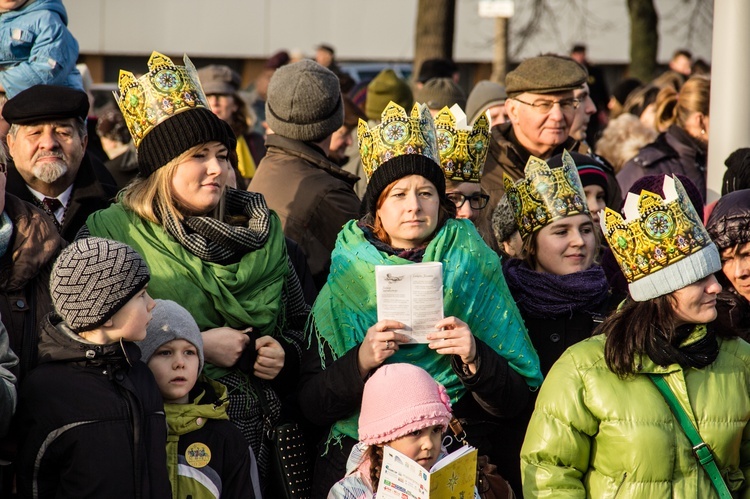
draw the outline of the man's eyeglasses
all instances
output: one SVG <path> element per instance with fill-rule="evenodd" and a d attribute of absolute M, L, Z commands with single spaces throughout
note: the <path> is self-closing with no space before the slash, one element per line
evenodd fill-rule
<path fill-rule="evenodd" d="M 479 210 L 483 209 L 487 206 L 490 196 L 486 194 L 474 194 L 470 196 L 466 196 L 459 192 L 446 194 L 448 199 L 455 204 L 456 208 L 461 208 L 468 199 L 471 208 L 475 210 Z"/>
<path fill-rule="evenodd" d="M 529 106 L 533 108 L 539 113 L 544 114 L 551 112 L 555 104 L 559 104 L 561 109 L 563 112 L 572 111 L 578 108 L 581 103 L 581 99 L 572 98 L 556 100 L 548 100 L 544 99 L 538 100 L 532 103 L 526 102 L 517 98 L 512 99 Z"/>

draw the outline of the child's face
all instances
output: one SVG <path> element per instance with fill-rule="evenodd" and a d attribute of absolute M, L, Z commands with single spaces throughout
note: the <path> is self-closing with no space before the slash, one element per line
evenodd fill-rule
<path fill-rule="evenodd" d="M 193 344 L 183 339 L 175 339 L 164 344 L 156 350 L 148 362 L 148 366 L 154 374 L 157 384 L 166 403 L 183 404 L 189 402 L 189 393 L 197 381 L 200 361 L 197 349 Z"/>
<path fill-rule="evenodd" d="M 440 453 L 442 436 L 442 425 L 434 425 L 411 433 L 390 442 L 388 445 L 419 463 L 422 467 L 428 470 L 436 463 Z"/>
<path fill-rule="evenodd" d="M 138 292 L 119 310 L 115 313 L 102 329 L 107 337 L 108 343 L 114 343 L 121 339 L 127 341 L 138 341 L 143 340 L 146 336 L 146 328 L 152 316 L 151 312 L 156 304 L 147 292 L 147 286 Z"/>

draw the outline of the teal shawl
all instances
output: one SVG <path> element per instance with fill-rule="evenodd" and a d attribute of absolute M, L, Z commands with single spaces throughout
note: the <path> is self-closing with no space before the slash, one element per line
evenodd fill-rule
<path fill-rule="evenodd" d="M 542 382 L 539 359 L 503 276 L 499 258 L 484 242 L 470 221 L 450 219 L 426 247 L 423 261 L 438 261 L 443 263 L 444 316 L 455 316 L 468 324 L 474 336 L 487 344 L 510 363 L 511 367 L 525 378 L 530 387 L 539 387 Z M 405 265 L 413 262 L 380 251 L 368 241 L 356 221 L 350 221 L 344 226 L 337 239 L 327 283 L 321 291 L 312 309 L 314 327 L 318 340 L 322 365 L 325 370 L 325 349 L 330 350 L 334 361 L 362 342 L 369 327 L 377 322 L 377 315 L 374 265 Z M 466 389 L 452 369 L 450 356 L 437 354 L 425 344 L 403 346 L 385 362 L 391 363 L 404 362 L 423 367 L 439 382 L 445 386 L 454 403 L 466 393 Z M 358 440 L 357 412 L 350 417 L 334 424 L 330 438 L 338 440 L 343 434 Z"/>
<path fill-rule="evenodd" d="M 184 306 L 195 319 L 201 331 L 224 326 L 241 329 L 252 326 L 259 335 L 281 336 L 283 329 L 283 306 L 281 297 L 288 270 L 285 241 L 278 216 L 270 211 L 270 228 L 267 241 L 261 248 L 247 253 L 237 262 L 224 265 L 203 260 L 188 251 L 161 226 L 143 219 L 118 203 L 92 214 L 85 222 L 91 235 L 113 239 L 130 245 L 143 256 L 151 271 L 148 293 L 155 298 L 170 299 Z M 216 379 L 233 371 L 206 364 L 206 372 L 211 378 Z"/>

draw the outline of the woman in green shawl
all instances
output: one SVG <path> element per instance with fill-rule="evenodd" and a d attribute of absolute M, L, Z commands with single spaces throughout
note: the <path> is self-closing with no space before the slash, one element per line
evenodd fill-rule
<path fill-rule="evenodd" d="M 332 427 L 315 465 L 313 497 L 324 497 L 332 485 L 345 475 L 347 457 L 358 436 L 357 418 L 365 380 L 383 363 L 406 362 L 422 367 L 446 388 L 453 402 L 456 416 L 467 422 L 465 428 L 470 444 L 480 447 L 480 453 L 501 453 L 502 449 L 490 449 L 483 445 L 482 422 L 514 414 L 528 400 L 530 389 L 541 385 L 539 362 L 501 272 L 499 257 L 484 243 L 470 220 L 455 220 L 455 205 L 446 198 L 444 173 L 440 166 L 436 128 L 427 108 L 416 105 L 410 114 L 393 102 L 384 110 L 381 124 L 371 131 L 363 121 L 359 126 L 360 151 L 369 183 L 363 202 L 364 217 L 347 223 L 338 236 L 328 280 L 316 301 L 309 326 L 314 344 L 305 355 L 300 400 L 302 411 L 313 423 Z M 428 334 L 429 343 L 407 344 L 409 337 L 397 331 L 404 325 L 392 320 L 378 320 L 376 302 L 375 265 L 406 265 L 415 262 L 442 262 L 445 318 L 435 324 L 435 332 Z M 486 147 L 487 135 L 449 132 L 464 147 Z M 399 397 L 399 386 L 393 386 L 393 397 Z M 441 142 L 452 138 L 441 133 Z"/>
<path fill-rule="evenodd" d="M 139 176 L 122 191 L 117 204 L 91 215 L 79 236 L 94 235 L 128 243 L 142 255 L 153 274 L 148 292 L 157 298 L 173 300 L 189 310 L 202 330 L 206 363 L 203 373 L 229 387 L 229 418 L 240 428 L 257 457 L 262 477 L 267 467 L 267 444 L 264 438 L 264 414 L 257 395 L 261 389 L 275 417 L 280 413 L 280 395 L 292 390 L 297 381 L 302 350 L 307 346 L 303 329 L 310 309 L 305 304 L 296 274 L 290 266 L 279 218 L 267 208 L 263 196 L 226 187 L 231 167 L 227 157 L 236 144 L 231 128 L 212 113 L 198 81 L 197 72 L 186 56 L 184 66 L 177 66 L 168 58 L 155 52 L 149 61 L 149 73 L 138 79 L 126 71 L 120 74 L 118 102 L 137 148 Z"/>

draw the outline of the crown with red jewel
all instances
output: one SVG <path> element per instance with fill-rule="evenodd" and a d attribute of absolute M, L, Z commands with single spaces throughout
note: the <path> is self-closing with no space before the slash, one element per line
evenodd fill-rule
<path fill-rule="evenodd" d="M 153 52 L 148 62 L 149 72 L 137 79 L 130 71 L 120 70 L 118 82 L 119 93 L 114 91 L 115 98 L 122 113 L 137 149 L 145 136 L 161 122 L 183 111 L 201 107 L 210 109 L 198 77 L 197 70 L 185 54 L 184 59 L 185 66 L 176 66 L 169 57 L 157 52 Z"/>
<path fill-rule="evenodd" d="M 721 269 L 719 253 L 689 199 L 679 178 L 666 175 L 664 179 L 663 196 L 644 190 L 640 194 L 628 193 L 623 209 L 623 216 L 607 207 L 600 221 L 604 236 L 629 284 L 630 293 L 634 300 L 643 301 L 670 293 L 695 282 Z"/>
<path fill-rule="evenodd" d="M 489 148 L 490 140 L 490 123 L 486 114 L 480 115 L 472 126 L 467 125 L 467 119 L 463 110 L 456 104 L 450 108 L 444 107 L 435 118 L 435 123 L 441 168 L 443 169 L 446 179 L 461 182 L 468 182 L 479 183 Z"/>

